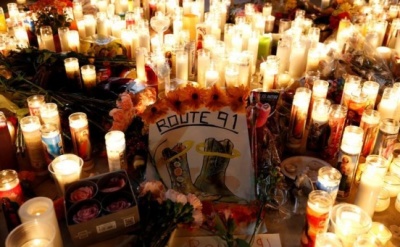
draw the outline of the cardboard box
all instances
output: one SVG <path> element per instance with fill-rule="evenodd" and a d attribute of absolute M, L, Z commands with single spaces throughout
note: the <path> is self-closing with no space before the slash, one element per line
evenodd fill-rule
<path fill-rule="evenodd" d="M 134 230 L 137 229 L 139 220 L 139 212 L 136 199 L 132 190 L 129 179 L 125 171 L 116 171 L 85 179 L 82 179 L 66 186 L 66 195 L 64 199 L 65 211 L 67 223 L 67 227 L 71 236 L 73 243 L 77 246 L 84 246 L 115 237 Z M 91 181 L 97 183 L 107 176 L 115 176 L 126 177 L 126 183 L 124 187 L 117 192 L 113 192 L 103 193 L 99 190 L 93 199 L 102 202 L 105 197 L 108 196 L 117 195 L 114 193 L 125 193 L 132 196 L 133 199 L 131 207 L 117 211 L 117 212 L 106 214 L 103 209 L 98 217 L 85 222 L 78 223 L 72 222 L 72 217 L 69 213 L 76 203 L 71 203 L 67 197 L 69 194 L 67 190 L 78 183 L 82 182 Z"/>

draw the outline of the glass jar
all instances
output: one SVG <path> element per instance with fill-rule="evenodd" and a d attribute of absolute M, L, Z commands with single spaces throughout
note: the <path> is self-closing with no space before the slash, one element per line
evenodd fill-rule
<path fill-rule="evenodd" d="M 19 181 L 17 172 L 14 170 L 4 170 L 0 171 L 0 198 L 5 197 L 9 198 L 11 201 L 15 201 L 21 205 L 24 201 L 24 199 L 22 189 Z"/>

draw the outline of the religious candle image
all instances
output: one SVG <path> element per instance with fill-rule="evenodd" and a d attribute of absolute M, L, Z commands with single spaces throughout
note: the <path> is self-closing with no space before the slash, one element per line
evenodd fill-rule
<path fill-rule="evenodd" d="M 376 102 L 376 99 L 378 95 L 380 84 L 374 81 L 366 81 L 363 83 L 362 90 L 367 96 L 368 98 L 367 108 L 372 108 L 373 110 Z"/>
<path fill-rule="evenodd" d="M 54 227 L 55 231 L 54 246 L 58 246 L 63 247 L 63 242 L 60 231 L 57 219 L 52 200 L 46 197 L 35 197 L 25 202 L 19 209 L 18 214 L 22 223 L 30 221 L 39 221 L 44 222 L 50 224 Z"/>
<path fill-rule="evenodd" d="M 55 179 L 59 189 L 60 189 L 61 195 L 64 195 L 65 191 L 65 185 L 76 181 L 80 179 L 83 163 L 83 159 L 74 154 L 64 154 L 59 156 L 53 160 L 49 166 L 49 170 L 52 174 Z"/>
<path fill-rule="evenodd" d="M 30 116 L 39 116 L 40 118 L 40 108 L 46 103 L 45 100 L 45 96 L 43 95 L 35 95 L 28 97 L 27 100 Z"/>
<path fill-rule="evenodd" d="M 361 77 L 353 75 L 344 75 L 345 81 L 341 100 L 341 104 L 342 104 L 348 107 L 348 104 L 349 102 L 353 91 L 359 89 L 361 86 Z"/>
<path fill-rule="evenodd" d="M 6 169 L 0 171 L 0 198 L 4 197 L 8 198 L 12 201 L 16 202 L 20 205 L 22 205 L 24 201 L 24 195 L 20 183 L 17 172 L 14 170 Z"/>
<path fill-rule="evenodd" d="M 385 158 L 388 159 L 390 158 L 394 148 L 394 146 L 397 140 L 397 136 L 399 131 L 399 122 L 396 120 L 388 118 L 384 119 L 381 118 L 378 135 L 373 149 L 373 154 L 377 154 L 381 155 Z"/>
<path fill-rule="evenodd" d="M 74 152 L 77 155 L 84 160 L 85 164 L 84 165 L 83 170 L 90 170 L 94 164 L 92 158 L 92 150 L 89 131 L 88 120 L 86 114 L 82 112 L 77 112 L 69 115 L 69 123 Z"/>
<path fill-rule="evenodd" d="M 380 113 L 377 111 L 371 108 L 364 111 L 362 116 L 361 119 L 360 127 L 364 130 L 364 138 L 362 150 L 361 155 L 365 157 L 366 157 L 372 153 L 376 140 L 379 130 L 380 117 Z"/>
<path fill-rule="evenodd" d="M 366 94 L 361 90 L 357 89 L 352 92 L 352 93 L 349 101 L 347 106 L 348 106 L 347 120 L 346 124 L 348 125 L 352 125 L 359 126 L 360 124 L 362 115 L 367 106 L 368 102 L 368 98 Z"/>
<path fill-rule="evenodd" d="M 294 148 L 300 147 L 302 139 L 304 136 L 305 127 L 307 118 L 307 114 L 310 101 L 311 97 L 311 90 L 304 87 L 299 87 L 296 91 L 294 96 L 293 103 L 291 110 L 288 138 L 288 146 Z"/>
<path fill-rule="evenodd" d="M 50 164 L 53 159 L 59 156 L 64 153 L 63 143 L 61 135 L 59 130 L 55 124 L 43 124 L 40 129 L 42 136 L 42 141 L 44 150 L 44 154 L 48 165 L 49 164 Z"/>
<path fill-rule="evenodd" d="M 105 140 L 107 152 L 109 171 L 115 171 L 121 169 L 125 169 L 126 171 L 127 167 L 125 153 L 126 144 L 125 143 L 125 135 L 123 132 L 114 130 L 109 132 L 105 135 Z"/>
<path fill-rule="evenodd" d="M 20 119 L 20 124 L 28 153 L 30 161 L 30 165 L 37 175 L 45 175 L 48 173 L 45 159 L 43 154 L 44 152 L 41 137 L 40 127 L 41 127 L 40 121 L 39 117 L 35 116 L 28 116 Z"/>
<path fill-rule="evenodd" d="M 330 129 L 328 123 L 330 104 L 331 106 L 330 100 L 320 99 L 315 101 L 314 101 L 312 106 L 313 108 L 311 112 L 311 119 L 308 136 L 307 143 L 307 150 L 318 151 L 323 151 L 324 144 L 326 143 L 329 137 Z"/>
<path fill-rule="evenodd" d="M 360 154 L 362 146 L 363 137 L 364 133 L 362 128 L 355 126 L 350 125 L 346 127 L 343 134 L 342 141 L 340 147 L 340 152 L 337 163 L 337 169 L 341 172 L 342 176 L 339 186 L 338 197 L 343 198 L 348 197 L 353 183 Z"/>

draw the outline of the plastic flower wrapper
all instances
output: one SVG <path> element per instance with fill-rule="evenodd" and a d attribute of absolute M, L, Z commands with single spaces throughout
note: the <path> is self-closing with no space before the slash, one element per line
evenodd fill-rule
<path fill-rule="evenodd" d="M 163 247 L 166 245 L 173 231 L 179 227 L 185 227 L 191 229 L 198 228 L 203 223 L 202 204 L 200 200 L 195 195 L 191 194 L 185 195 L 176 191 L 171 189 L 167 190 L 160 181 L 148 181 L 141 184 L 139 196 L 139 208 L 141 216 L 141 229 L 139 233 L 139 237 L 141 241 L 142 246 Z"/>

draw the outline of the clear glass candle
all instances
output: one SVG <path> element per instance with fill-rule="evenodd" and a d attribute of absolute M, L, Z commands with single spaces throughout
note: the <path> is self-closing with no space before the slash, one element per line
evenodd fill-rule
<path fill-rule="evenodd" d="M 384 225 L 384 224 L 377 222 L 373 222 L 371 228 L 368 233 L 372 236 L 378 239 L 382 245 L 382 246 L 386 246 L 386 245 L 390 240 L 392 238 L 392 234 L 389 228 Z"/>
<path fill-rule="evenodd" d="M 29 111 L 31 116 L 36 116 L 40 117 L 40 109 L 45 103 L 45 96 L 43 95 L 34 95 L 29 97 L 28 96 L 27 100 Z"/>
<path fill-rule="evenodd" d="M 125 152 L 126 145 L 125 142 L 125 136 L 123 132 L 114 130 L 109 132 L 105 135 L 105 139 L 107 154 L 109 169 L 111 171 L 115 171 L 121 169 L 127 169 L 126 159 Z"/>
<path fill-rule="evenodd" d="M 4 170 L 0 171 L 0 198 L 6 197 L 8 198 L 12 201 L 17 202 L 20 206 L 24 201 L 24 197 L 23 193 L 22 188 L 19 181 L 17 172 L 14 170 L 5 169 L 7 170 Z"/>
<path fill-rule="evenodd" d="M 96 73 L 96 69 L 94 65 L 90 65 L 90 64 L 88 65 L 83 65 L 81 68 L 81 73 L 83 82 L 85 89 L 89 91 L 95 87 L 97 83 Z"/>
<path fill-rule="evenodd" d="M 389 191 L 390 197 L 396 197 L 400 192 L 400 177 L 395 174 L 389 174 L 384 177 L 384 188 Z"/>
<path fill-rule="evenodd" d="M 65 192 L 65 185 L 76 181 L 80 179 L 83 163 L 82 159 L 76 155 L 72 154 L 64 154 L 59 156 L 52 161 L 48 168 L 51 173 L 55 179 L 62 196 Z"/>
<path fill-rule="evenodd" d="M 363 113 L 362 117 L 361 118 L 360 126 L 364 131 L 365 135 L 364 136 L 363 145 L 361 154 L 365 157 L 366 157 L 372 153 L 376 140 L 379 130 L 380 117 L 380 113 L 378 111 L 371 109 L 366 109 Z"/>
<path fill-rule="evenodd" d="M 384 188 L 380 191 L 375 207 L 375 212 L 382 212 L 389 208 L 390 204 L 390 196 L 389 191 Z"/>
<path fill-rule="evenodd" d="M 85 163 L 83 169 L 86 170 L 90 170 L 94 164 L 92 158 L 92 152 L 88 122 L 86 114 L 82 112 L 78 112 L 70 115 L 69 118 L 69 123 L 71 134 L 71 138 L 72 140 L 74 153 L 83 159 Z"/>

